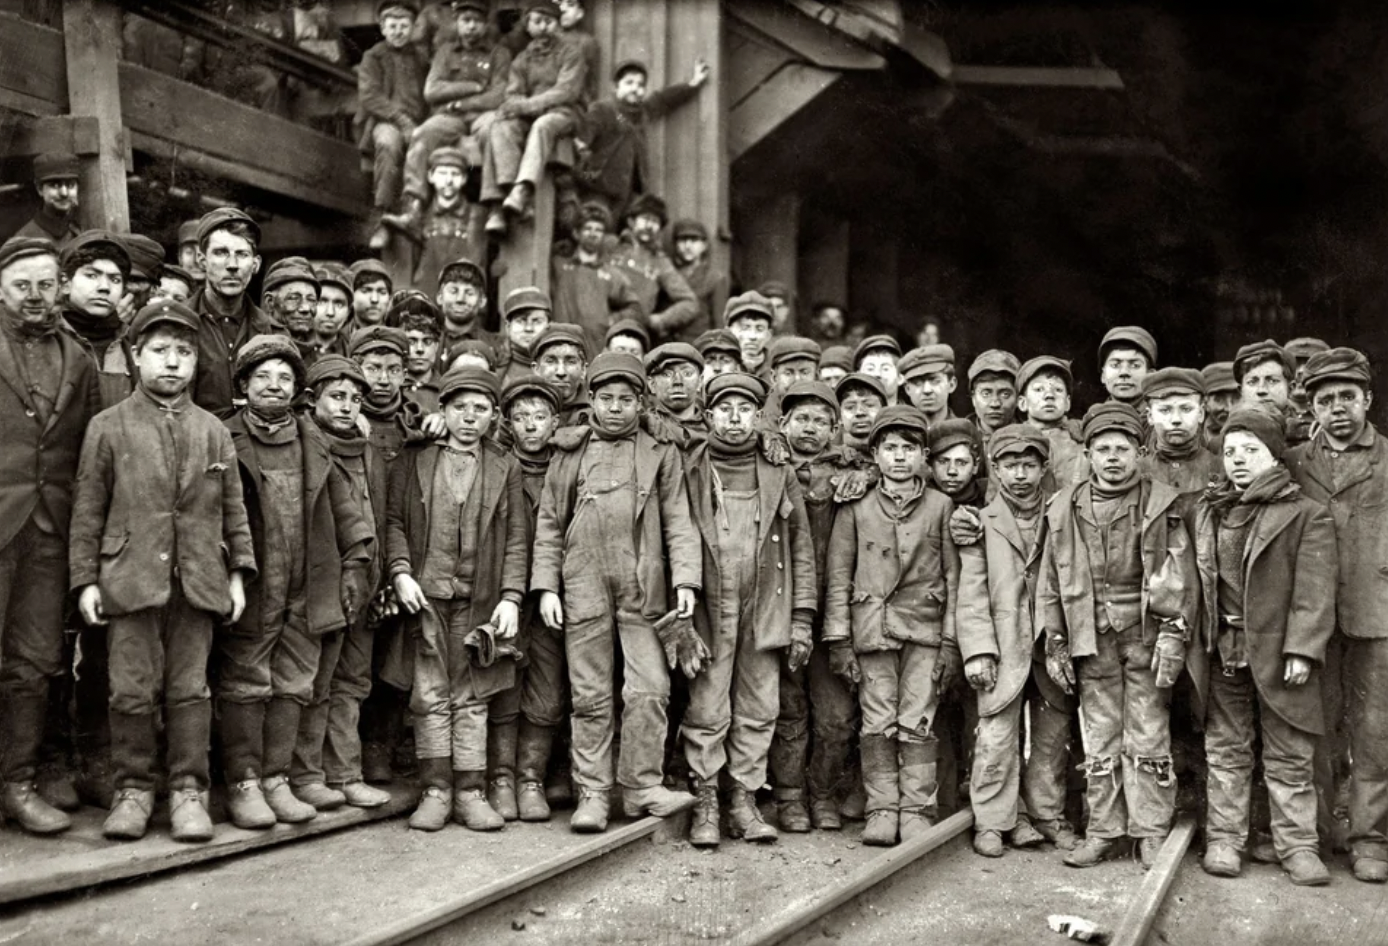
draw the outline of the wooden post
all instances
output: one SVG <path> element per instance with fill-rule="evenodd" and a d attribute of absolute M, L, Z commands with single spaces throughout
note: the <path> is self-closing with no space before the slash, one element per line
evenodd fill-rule
<path fill-rule="evenodd" d="M 774 196 L 745 210 L 738 208 L 735 227 L 737 256 L 736 268 L 740 275 L 745 289 L 752 290 L 769 281 L 783 282 L 794 291 L 798 285 L 798 252 L 801 198 L 797 192 L 786 192 Z M 785 325 L 782 333 L 792 333 L 797 330 L 796 325 Z"/>
<path fill-rule="evenodd" d="M 96 118 L 98 125 L 98 152 L 93 156 L 83 157 L 80 184 L 81 217 L 86 226 L 124 232 L 129 231 L 130 219 L 126 179 L 126 140 L 122 123 L 118 66 L 121 49 L 121 10 L 114 0 L 63 0 L 63 28 L 70 115 Z"/>

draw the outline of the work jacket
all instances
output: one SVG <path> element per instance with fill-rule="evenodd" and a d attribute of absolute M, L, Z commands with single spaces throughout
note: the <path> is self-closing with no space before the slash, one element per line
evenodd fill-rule
<path fill-rule="evenodd" d="M 578 171 L 579 179 L 591 190 L 612 200 L 617 207 L 625 207 L 633 194 L 660 190 L 651 174 L 647 133 L 648 124 L 695 97 L 699 89 L 687 83 L 680 83 L 650 94 L 640 106 L 631 108 L 609 99 L 592 103 L 587 112 L 581 134 L 589 149 Z"/>

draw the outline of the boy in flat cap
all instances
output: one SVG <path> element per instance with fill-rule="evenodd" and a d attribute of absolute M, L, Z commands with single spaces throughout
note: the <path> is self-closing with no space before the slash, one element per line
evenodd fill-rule
<path fill-rule="evenodd" d="M 881 381 L 874 376 L 862 373 L 852 373 L 841 379 L 834 388 L 839 404 L 843 445 L 856 451 L 864 457 L 868 457 L 871 451 L 870 444 L 871 429 L 879 413 L 888 406 L 887 396 Z"/>
<path fill-rule="evenodd" d="M 1309 443 L 1291 449 L 1287 464 L 1308 498 L 1330 506 L 1339 550 L 1336 614 L 1339 633 L 1332 638 L 1326 658 L 1323 686 L 1326 724 L 1332 728 L 1317 754 L 1317 780 L 1325 809 L 1336 795 L 1332 769 L 1339 747 L 1333 731 L 1346 710 L 1353 767 L 1349 783 L 1349 841 L 1354 874 L 1361 882 L 1388 882 L 1388 841 L 1383 822 L 1388 812 L 1388 688 L 1383 683 L 1388 662 L 1388 588 L 1381 569 L 1388 560 L 1388 442 L 1366 418 L 1374 397 L 1369 361 L 1359 350 L 1337 348 L 1311 356 L 1306 365 L 1305 384 L 1319 430 Z M 1321 812 L 1322 836 L 1328 841 L 1329 812 Z"/>
<path fill-rule="evenodd" d="M 164 264 L 158 284 L 150 300 L 165 299 L 185 304 L 200 283 L 192 272 L 176 264 Z"/>
<path fill-rule="evenodd" d="M 906 401 L 921 410 L 932 427 L 952 417 L 949 398 L 957 386 L 953 349 L 944 343 L 912 349 L 899 359 L 896 367 Z"/>
<path fill-rule="evenodd" d="M 60 254 L 61 280 L 61 314 L 63 321 L 85 345 L 98 365 L 103 363 L 106 353 L 122 333 L 125 327 L 117 313 L 131 269 L 130 258 L 124 246 L 115 234 L 100 230 L 87 230 L 70 242 Z"/>
<path fill-rule="evenodd" d="M 1143 378 L 1156 367 L 1158 349 L 1155 339 L 1147 330 L 1139 326 L 1118 326 L 1108 331 L 1101 341 L 1098 352 L 1101 380 L 1111 400 L 1126 404 L 1141 412 Z"/>
<path fill-rule="evenodd" d="M 380 261 L 373 258 L 365 258 L 352 263 L 349 268 L 352 278 L 352 318 L 345 332 L 349 336 L 356 330 L 381 324 L 390 305 L 393 289 L 391 273 Z"/>
<path fill-rule="evenodd" d="M 117 238 L 126 251 L 132 265 L 117 310 L 122 322 L 127 322 L 147 304 L 153 291 L 158 287 L 164 264 L 165 249 L 156 241 L 143 234 L 117 234 Z"/>
<path fill-rule="evenodd" d="M 448 430 L 447 439 L 407 451 L 391 470 L 387 530 L 388 571 L 400 605 L 417 622 L 412 709 L 424 792 L 409 825 L 416 830 L 438 831 L 452 818 L 475 832 L 501 829 L 505 820 L 486 798 L 490 726 L 514 726 L 520 696 L 515 684 L 519 615 L 527 578 L 527 519 L 520 467 L 513 457 L 486 437 L 498 414 L 499 384 L 495 374 L 476 368 L 458 368 L 444 377 L 440 394 Z M 514 783 L 502 786 L 498 802 L 515 816 Z M 508 767 L 514 767 L 515 742 L 510 739 Z"/>
<path fill-rule="evenodd" d="M 1019 394 L 1018 411 L 1024 418 L 1023 422 L 1042 432 L 1051 447 L 1043 485 L 1044 489 L 1049 496 L 1067 486 L 1085 481 L 1089 475 L 1089 464 L 1084 454 L 1084 445 L 1080 442 L 1077 424 L 1068 417 L 1071 403 L 1070 396 L 1073 380 L 1069 363 L 1056 357 L 1043 355 L 1030 359 L 1019 367 L 1017 385 Z"/>
<path fill-rule="evenodd" d="M 997 430 L 1014 423 L 1018 398 L 1017 377 L 1021 362 L 1008 351 L 990 349 L 977 356 L 968 369 L 969 394 L 974 411 L 969 420 L 977 426 L 985 442 Z"/>
<path fill-rule="evenodd" d="M 729 299 L 723 314 L 724 325 L 736 338 L 739 344 L 741 369 L 752 374 L 769 375 L 768 347 L 773 331 L 773 318 L 770 300 L 755 292 L 747 292 Z"/>
<path fill-rule="evenodd" d="M 140 311 L 130 325 L 140 380 L 132 396 L 97 416 L 87 430 L 73 506 L 70 554 L 72 589 L 78 593 L 79 609 L 89 625 L 105 627 L 109 643 L 110 720 L 116 796 L 102 833 L 114 839 L 138 839 L 144 835 L 153 809 L 157 754 L 156 717 L 163 715 L 173 838 L 184 841 L 210 841 L 214 832 L 207 812 L 208 760 L 212 716 L 207 672 L 216 623 L 241 620 L 246 602 L 245 583 L 256 576 L 256 564 L 232 436 L 215 417 L 190 403 L 187 390 L 196 372 L 198 315 L 182 304 L 160 301 Z"/>
<path fill-rule="evenodd" d="M 1232 409 L 1239 399 L 1240 391 L 1238 383 L 1234 379 L 1232 362 L 1216 362 L 1205 366 L 1201 372 L 1205 390 L 1203 404 L 1205 420 L 1202 436 L 1205 447 L 1213 452 L 1218 448 L 1223 425 Z"/>
<path fill-rule="evenodd" d="M 766 420 L 773 425 L 780 419 L 779 398 L 792 385 L 799 382 L 815 380 L 818 370 L 818 363 L 821 353 L 820 346 L 811 339 L 802 336 L 786 335 L 774 338 L 768 350 L 768 357 L 772 395 L 763 408 Z"/>
<path fill-rule="evenodd" d="M 711 244 L 707 228 L 702 222 L 686 218 L 675 221 L 670 230 L 671 258 L 700 303 L 701 316 L 674 336 L 681 341 L 694 342 L 724 310 L 729 294 L 729 279 L 727 274 L 716 268 L 710 255 Z"/>
<path fill-rule="evenodd" d="M 1198 582 L 1188 531 L 1178 509 L 1178 492 L 1141 476 L 1137 465 L 1143 425 L 1135 409 L 1110 401 L 1095 406 L 1086 414 L 1083 431 L 1092 474 L 1086 482 L 1061 489 L 1046 507 L 1046 541 L 1037 591 L 1036 618 L 1046 636 L 1046 666 L 1051 679 L 1067 693 L 1078 690 L 1085 735 L 1089 820 L 1086 841 L 1063 859 L 1071 867 L 1090 867 L 1114 855 L 1123 836 L 1137 838 L 1143 867 L 1151 867 L 1173 819 L 1176 787 L 1170 747 L 1168 692 L 1183 668 L 1196 606 Z"/>
<path fill-rule="evenodd" d="M 692 618 L 701 580 L 700 539 L 691 518 L 678 449 L 659 442 L 640 429 L 640 400 L 646 386 L 640 361 L 628 355 L 604 353 L 594 359 L 588 382 L 593 406 L 588 424 L 563 442 L 547 476 L 537 524 L 530 589 L 541 594 L 540 615 L 549 627 L 564 630 L 573 700 L 572 729 L 574 776 L 581 797 L 570 826 L 578 833 L 606 830 L 613 779 L 614 637 L 620 639 L 623 664 L 622 740 L 616 775 L 627 813 L 666 816 L 694 804 L 693 796 L 662 787 L 670 679 L 666 658 L 685 659 L 687 672 L 698 667 L 699 638 L 685 619 L 667 623 L 660 635 L 654 627 L 674 602 L 679 619 Z"/>
<path fill-rule="evenodd" d="M 874 422 L 868 442 L 882 474 L 875 490 L 838 510 L 833 526 L 828 553 L 824 639 L 830 646 L 831 669 L 858 686 L 862 721 L 860 744 L 868 820 L 862 843 L 887 847 L 919 835 L 933 824 L 937 813 L 937 742 L 931 731 L 940 693 L 953 683 L 947 674 L 958 665 L 955 625 L 960 562 L 947 525 L 954 505 L 946 496 L 926 486 L 925 471 L 927 424 L 917 409 L 902 405 L 883 408 Z"/>
<path fill-rule="evenodd" d="M 853 370 L 852 349 L 844 345 L 834 345 L 823 349 L 821 354 L 818 375 L 818 379 L 833 388 L 839 381 Z"/>
<path fill-rule="evenodd" d="M 288 780 L 303 710 L 313 702 L 315 679 L 324 650 L 371 602 L 369 582 L 374 527 L 367 521 L 323 439 L 312 435 L 314 422 L 291 412 L 294 399 L 304 388 L 305 370 L 294 343 L 283 336 L 254 336 L 238 355 L 235 379 L 248 406 L 226 422 L 235 448 L 259 570 L 258 578 L 247 586 L 247 608 L 218 643 L 219 671 L 217 691 L 229 814 L 238 828 L 270 828 L 277 822 L 298 823 L 315 817 L 316 807 L 296 797 Z"/>
<path fill-rule="evenodd" d="M 894 337 L 887 335 L 874 335 L 864 339 L 855 346 L 853 357 L 854 371 L 872 376 L 878 379 L 882 386 L 889 405 L 898 403 L 898 391 L 900 380 L 899 362 L 902 356 L 900 346 Z"/>
<path fill-rule="evenodd" d="M 600 351 L 604 349 L 608 329 L 618 321 L 644 318 L 645 313 L 625 271 L 608 257 L 604 243 L 611 228 L 610 215 L 602 205 L 585 204 L 580 209 L 578 222 L 573 233 L 576 244 L 571 256 L 556 255 L 553 261 L 552 274 L 556 321 L 571 323 L 582 327 L 589 351 Z"/>
<path fill-rule="evenodd" d="M 450 261 L 458 259 L 486 259 L 487 248 L 483 216 L 478 205 L 469 200 L 465 191 L 468 171 L 467 159 L 461 150 L 451 147 L 440 147 L 428 153 L 427 199 L 417 221 L 412 211 L 416 198 L 406 197 L 412 210 L 406 212 L 407 219 L 399 222 L 403 231 L 421 245 L 414 273 L 413 284 L 432 296 L 439 292 L 443 269 Z M 393 226 L 398 219 L 388 215 L 383 221 Z"/>
<path fill-rule="evenodd" d="M 406 343 L 405 374 L 402 389 L 407 397 L 420 404 L 427 415 L 438 411 L 438 383 L 441 373 L 441 314 L 435 305 L 421 293 L 415 297 L 393 306 L 387 317 L 387 324 L 404 333 Z"/>
<path fill-rule="evenodd" d="M 648 355 L 644 362 L 654 403 L 649 414 L 669 432 L 661 439 L 672 439 L 685 448 L 708 437 L 708 425 L 702 396 L 703 386 L 701 382 L 705 364 L 702 356 L 693 346 L 679 342 L 671 342 L 659 346 Z"/>
<path fill-rule="evenodd" d="M 1203 445 L 1205 381 L 1200 371 L 1184 368 L 1164 368 L 1143 377 L 1142 388 L 1146 404 L 1146 419 L 1151 434 L 1150 449 L 1140 459 L 1140 471 L 1143 476 L 1170 486 L 1184 494 L 1198 493 L 1221 476 L 1221 460 Z"/>
<path fill-rule="evenodd" d="M 349 355 L 360 367 L 369 385 L 361 409 L 369 425 L 369 440 L 388 465 L 394 461 L 406 444 L 422 438 L 421 426 L 423 411 L 415 401 L 405 398 L 403 391 L 405 375 L 404 364 L 409 342 L 402 330 L 382 325 L 355 331 L 349 345 Z"/>
<path fill-rule="evenodd" d="M 561 398 L 560 427 L 586 424 L 589 410 L 584 383 L 588 370 L 588 355 L 582 331 L 576 326 L 564 323 L 552 324 L 533 346 L 535 373 L 555 387 Z"/>
<path fill-rule="evenodd" d="M 501 303 L 505 345 L 500 355 L 498 374 L 502 385 L 517 377 L 533 373 L 533 349 L 540 336 L 544 334 L 553 320 L 553 309 L 549 293 L 536 287 L 522 287 L 511 290 Z"/>
<path fill-rule="evenodd" d="M 740 370 L 741 347 L 738 337 L 727 328 L 709 330 L 700 334 L 692 344 L 704 359 L 704 384 L 718 374 Z"/>
<path fill-rule="evenodd" d="M 702 538 L 705 596 L 695 611 L 695 625 L 709 652 L 708 665 L 689 681 L 689 702 L 679 731 L 698 796 L 689 838 L 694 846 L 715 846 L 720 842 L 718 778 L 725 765 L 732 785 L 728 813 L 731 836 L 757 842 L 777 840 L 777 830 L 763 821 L 754 794 L 766 780 L 768 759 L 780 706 L 778 688 L 782 659 L 793 673 L 807 663 L 813 644 L 812 624 L 818 605 L 813 544 L 795 470 L 785 465 L 774 465 L 760 455 L 757 433 L 758 413 L 768 391 L 762 380 L 741 372 L 715 377 L 705 390 L 708 439 L 690 450 L 685 472 L 694 522 Z"/>
<path fill-rule="evenodd" d="M 626 353 L 644 359 L 651 347 L 649 332 L 641 322 L 635 319 L 622 319 L 612 324 L 606 332 L 602 350 Z"/>
<path fill-rule="evenodd" d="M 313 323 L 314 333 L 313 346 L 319 354 L 333 354 L 345 356 L 348 339 L 347 327 L 351 319 L 354 287 L 352 275 L 346 266 L 334 262 L 315 267 L 314 274 L 319 283 L 319 302 Z"/>
<path fill-rule="evenodd" d="M 36 215 L 15 233 L 14 237 L 49 239 L 60 250 L 80 234 L 77 217 L 80 204 L 79 161 L 76 155 L 67 153 L 50 153 L 37 155 L 33 161 L 33 182 L 42 204 Z"/>
<path fill-rule="evenodd" d="M 1236 354 L 1233 365 L 1234 377 L 1240 388 L 1240 404 L 1247 406 L 1260 405 L 1279 414 L 1287 424 L 1289 432 L 1297 435 L 1297 439 L 1288 439 L 1293 447 L 1305 442 L 1303 438 L 1309 435 L 1309 429 L 1294 429 L 1298 410 L 1292 399 L 1292 392 L 1297 374 L 1297 365 L 1294 357 L 1271 339 L 1243 345 Z"/>
<path fill-rule="evenodd" d="M 626 275 L 639 302 L 642 315 L 657 340 L 689 340 L 710 326 L 701 319 L 701 307 L 693 291 L 660 244 L 660 233 L 668 221 L 666 203 L 654 194 L 640 194 L 624 211 L 626 230 L 611 253 L 611 264 Z"/>
<path fill-rule="evenodd" d="M 1273 845 L 1293 884 L 1315 886 L 1329 883 L 1329 873 L 1319 857 L 1314 752 L 1325 731 L 1319 674 L 1335 626 L 1336 550 L 1334 525 L 1326 506 L 1304 495 L 1283 463 L 1285 436 L 1281 418 L 1246 408 L 1233 411 L 1223 431 L 1223 477 L 1204 491 L 1194 509 L 1201 606 L 1192 675 L 1202 700 L 1208 770 L 1204 870 L 1215 876 L 1238 876 L 1250 822 L 1255 736 L 1261 736 L 1263 772 L 1270 807 Z"/>
<path fill-rule="evenodd" d="M 1073 848 L 1075 834 L 1065 819 L 1066 749 L 1074 703 L 1045 675 L 1039 628 L 1034 616 L 1034 593 L 1045 533 L 1043 477 L 1050 445 L 1041 432 L 1027 425 L 1008 425 L 993 432 L 988 445 L 999 486 L 997 495 L 982 511 L 982 541 L 960 549 L 960 601 L 957 613 L 958 640 L 966 678 L 977 694 L 977 726 L 969 797 L 975 816 L 974 850 L 985 857 L 1002 857 L 1004 834 L 1014 847 L 1032 847 L 1046 839 Z M 1024 767 L 1019 747 L 1024 704 L 1029 708 L 1030 754 Z"/>
<path fill-rule="evenodd" d="M 411 33 L 419 7 L 411 0 L 381 0 L 376 5 L 376 17 L 383 39 L 366 51 L 357 70 L 359 109 L 356 121 L 360 128 L 359 149 L 373 159 L 372 189 L 374 206 L 379 216 L 394 210 L 400 196 L 401 178 L 406 149 L 419 124 L 425 120 L 428 110 L 423 94 L 428 65 L 426 54 L 411 42 Z M 379 229 L 371 240 L 377 249 L 387 242 L 385 231 Z"/>

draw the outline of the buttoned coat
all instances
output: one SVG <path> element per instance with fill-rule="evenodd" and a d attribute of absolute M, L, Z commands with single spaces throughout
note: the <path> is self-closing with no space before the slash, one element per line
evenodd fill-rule
<path fill-rule="evenodd" d="M 977 656 L 993 656 L 997 662 L 997 680 L 992 690 L 977 690 L 979 716 L 993 716 L 1011 704 L 1020 694 L 1032 670 L 1034 644 L 1041 631 L 1034 619 L 1035 592 L 1044 543 L 1045 517 L 1038 522 L 1036 541 L 1028 548 L 1013 511 L 999 495 L 980 511 L 982 534 L 979 543 L 960 548 L 960 582 L 956 624 L 961 657 L 965 661 Z"/>
<path fill-rule="evenodd" d="M 588 152 L 578 171 L 581 182 L 593 191 L 610 199 L 617 208 L 625 207 L 633 194 L 657 190 L 657 182 L 651 175 L 648 150 L 647 129 L 649 122 L 656 120 L 696 96 L 699 88 L 685 82 L 651 93 L 638 108 L 630 108 L 610 99 L 595 102 L 588 108 L 581 134 L 588 147 Z"/>
<path fill-rule="evenodd" d="M 382 40 L 367 50 L 357 68 L 359 110 L 355 120 L 359 130 L 358 146 L 361 150 L 369 153 L 373 146 L 372 135 L 375 126 L 382 122 L 395 122 L 402 116 L 417 124 L 424 121 L 429 112 L 423 93 L 430 64 L 426 55 L 411 43 L 398 51 Z"/>
<path fill-rule="evenodd" d="M 772 464 L 759 454 L 755 455 L 758 506 L 755 574 L 742 579 L 752 600 L 750 630 L 757 651 L 780 649 L 790 646 L 792 612 L 797 609 L 813 613 L 819 609 L 812 534 L 794 467 Z M 719 557 L 719 529 L 713 483 L 713 461 L 706 442 L 694 447 L 687 453 L 685 471 L 692 516 L 701 538 L 704 593 L 695 612 L 695 626 L 707 644 L 713 641 L 722 609 L 722 569 Z"/>
<path fill-rule="evenodd" d="M 189 402 L 173 415 L 138 389 L 130 397 L 99 414 L 88 427 L 74 501 L 69 552 L 71 588 L 99 584 L 105 614 L 123 615 L 168 604 L 176 578 L 189 605 L 224 617 L 230 614 L 229 572 L 237 569 L 254 576 L 255 558 L 232 437 L 220 420 Z M 163 425 L 183 425 L 188 455 L 175 457 Z"/>
<path fill-rule="evenodd" d="M 249 295 L 243 296 L 241 306 L 242 319 L 231 345 L 227 342 L 205 299 L 206 287 L 200 289 L 189 299 L 188 306 L 200 315 L 197 336 L 198 357 L 196 374 L 190 391 L 195 404 L 226 420 L 237 409 L 234 402 L 242 399 L 234 381 L 234 363 L 237 350 L 254 335 L 275 333 L 281 331 L 273 319 L 252 303 Z"/>

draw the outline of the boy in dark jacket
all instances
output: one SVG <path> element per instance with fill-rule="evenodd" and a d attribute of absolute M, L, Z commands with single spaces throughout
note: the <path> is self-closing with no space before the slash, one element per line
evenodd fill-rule
<path fill-rule="evenodd" d="M 218 640 L 218 699 L 229 814 L 239 828 L 263 828 L 311 820 L 317 808 L 295 796 L 288 779 L 303 709 L 312 703 L 314 683 L 326 642 L 343 630 L 370 601 L 368 582 L 373 529 L 362 514 L 323 440 L 312 435 L 313 421 L 292 414 L 291 405 L 304 384 L 305 372 L 294 343 L 283 336 L 255 336 L 238 353 L 235 378 L 248 406 L 227 422 L 233 440 L 260 571 L 257 580 L 247 588 L 247 608 L 237 623 Z"/>
<path fill-rule="evenodd" d="M 198 316 L 179 303 L 159 302 L 142 309 L 131 323 L 140 384 L 131 397 L 97 416 L 88 427 L 74 500 L 70 540 L 71 587 L 79 593 L 79 609 L 89 625 L 108 625 L 112 749 L 117 795 L 102 832 L 113 839 L 138 839 L 144 835 L 153 806 L 157 749 L 156 716 L 162 710 L 166 735 L 172 833 L 176 841 L 207 841 L 214 835 L 207 805 L 211 708 L 207 674 L 215 622 L 240 620 L 246 601 L 244 582 L 255 574 L 255 559 L 231 435 L 214 416 L 191 404 L 187 391 L 196 370 Z"/>
<path fill-rule="evenodd" d="M 383 36 L 383 40 L 366 51 L 358 68 L 359 123 L 361 128 L 360 149 L 373 155 L 373 201 L 378 215 L 390 212 L 399 200 L 403 165 L 407 147 L 414 132 L 427 115 L 424 88 L 428 65 L 427 57 L 411 41 L 411 32 L 419 7 L 411 0 L 380 0 L 376 6 L 377 21 Z M 386 234 L 382 229 L 373 238 L 373 245 L 385 246 Z"/>

